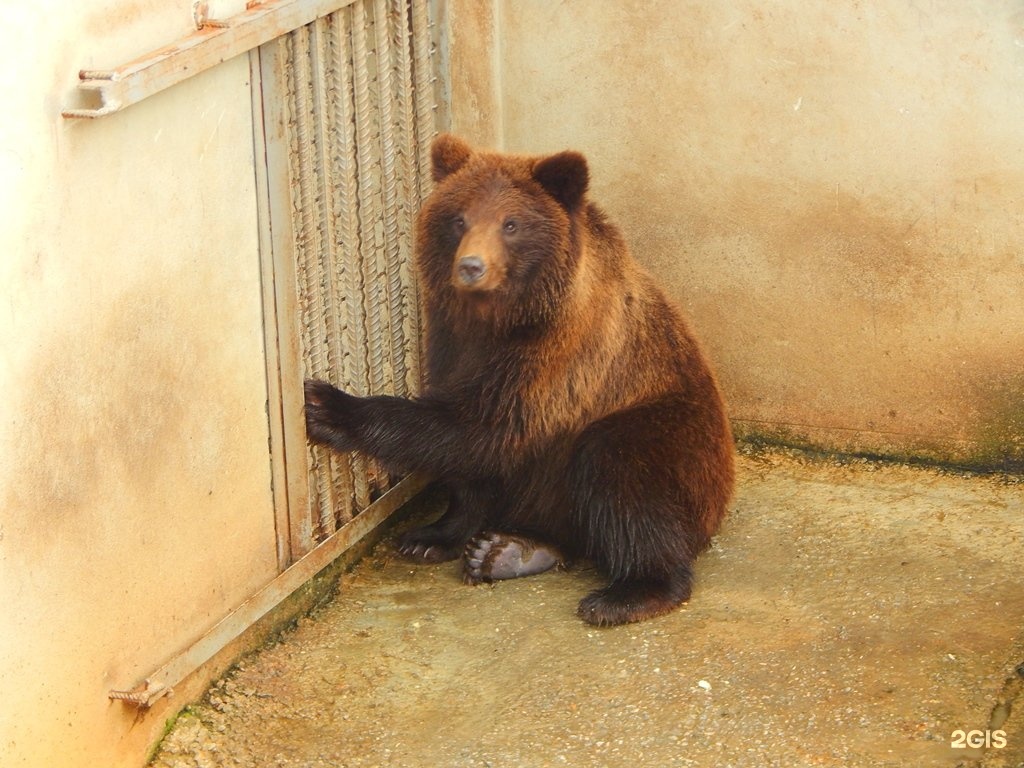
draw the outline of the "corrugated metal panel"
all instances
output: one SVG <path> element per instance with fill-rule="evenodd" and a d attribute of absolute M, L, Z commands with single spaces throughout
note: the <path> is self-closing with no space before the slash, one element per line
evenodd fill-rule
<path fill-rule="evenodd" d="M 430 184 L 424 152 L 434 133 L 433 64 L 426 2 L 389 0 L 359 0 L 280 39 L 282 73 L 297 303 L 303 377 L 325 379 L 353 393 L 411 395 L 419 390 L 421 345 L 411 264 L 414 216 Z M 290 526 L 292 558 L 299 556 L 330 535 L 394 483 L 373 461 L 360 456 L 338 456 L 318 447 L 308 449 L 310 519 L 304 520 L 292 510 Z"/>

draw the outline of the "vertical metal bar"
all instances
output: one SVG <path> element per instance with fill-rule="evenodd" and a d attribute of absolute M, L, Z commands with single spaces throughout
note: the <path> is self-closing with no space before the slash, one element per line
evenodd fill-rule
<path fill-rule="evenodd" d="M 385 323 L 382 317 L 382 289 L 384 274 L 380 266 L 380 245 L 383 241 L 382 215 L 380 199 L 380 170 L 374 151 L 378 141 L 374 129 L 376 114 L 373 101 L 370 67 L 376 63 L 368 47 L 368 33 L 369 19 L 366 12 L 366 1 L 354 3 L 352 20 L 353 38 L 354 93 L 360 229 L 364 246 L 363 253 L 364 283 L 364 310 L 367 319 L 370 392 L 374 394 L 386 393 L 393 390 L 384 341 Z M 380 493 L 387 487 L 387 476 L 377 462 L 371 460 L 368 464 L 368 479 L 373 495 Z"/>
<path fill-rule="evenodd" d="M 377 267 L 379 208 L 375 200 L 374 158 L 372 149 L 374 144 L 373 119 L 370 88 L 369 57 L 367 42 L 367 17 L 363 1 L 353 4 L 352 26 L 353 30 L 354 101 L 355 113 L 359 219 L 363 245 L 364 290 L 369 352 L 369 391 L 375 394 L 384 392 L 386 381 L 384 352 L 380 341 L 383 331 L 379 297 L 379 271 Z"/>
<path fill-rule="evenodd" d="M 268 398 L 274 398 L 275 382 L 279 383 L 281 424 L 279 434 L 273 414 L 278 408 L 268 402 L 271 419 L 271 445 L 279 566 L 284 569 L 311 547 L 311 527 L 309 521 L 310 492 L 302 397 L 303 355 L 301 344 L 301 324 L 298 303 L 296 238 L 290 177 L 291 145 L 289 139 L 289 85 L 286 73 L 289 54 L 287 40 L 280 38 L 259 49 L 259 94 L 254 94 L 254 111 L 263 111 L 262 131 L 256 130 L 258 162 L 265 159 L 265 168 L 257 172 L 257 183 L 266 170 L 266 199 L 259 204 L 267 214 L 261 222 L 261 253 L 267 345 L 277 344 L 276 354 L 268 349 Z"/>
<path fill-rule="evenodd" d="M 405 325 L 405 342 L 403 353 L 407 363 L 407 391 L 417 394 L 420 390 L 420 365 L 418 299 L 413 273 L 414 246 L 413 237 L 416 215 L 420 202 L 416 148 L 416 130 L 410 22 L 407 0 L 391 0 L 395 43 L 393 49 L 396 53 L 396 91 L 399 137 L 398 147 L 401 189 L 400 256 L 400 278 L 402 298 L 402 320 Z"/>
<path fill-rule="evenodd" d="M 287 480 L 288 472 L 285 407 L 284 403 L 288 386 L 283 380 L 288 348 L 292 349 L 296 368 L 301 368 L 301 357 L 294 345 L 289 345 L 289 322 L 295 318 L 278 305 L 277 289 L 284 276 L 278 274 L 275 256 L 273 185 L 280 180 L 274 174 L 274 139 L 284 131 L 280 100 L 265 105 L 264 94 L 280 94 L 280 68 L 275 66 L 277 45 L 270 43 L 249 53 L 253 115 L 253 129 L 262 298 L 267 376 L 267 406 L 270 440 L 270 460 L 271 482 L 274 505 L 278 570 L 283 571 L 291 564 L 289 541 L 289 517 L 292 498 Z M 282 229 L 291 221 L 285 215 Z"/>
<path fill-rule="evenodd" d="M 394 104 L 392 61 L 388 10 L 386 0 L 373 0 L 373 18 L 377 72 L 376 80 L 379 117 L 379 145 L 381 161 L 383 212 L 383 247 L 387 328 L 387 336 L 385 343 L 389 345 L 393 393 L 400 396 L 407 394 L 405 340 L 403 324 L 404 307 L 401 274 L 401 247 L 399 239 L 399 187 L 397 161 L 397 143 Z"/>
<path fill-rule="evenodd" d="M 333 283 L 333 264 L 335 260 L 335 218 L 333 214 L 333 204 L 335 181 L 330 156 L 331 152 L 327 116 L 332 98 L 329 89 L 331 60 L 328 21 L 321 19 L 308 26 L 310 43 L 310 89 L 312 96 L 311 108 L 314 134 L 314 174 L 317 223 L 320 240 L 317 256 L 323 303 L 325 335 L 321 340 L 329 371 L 332 377 L 339 375 L 343 368 L 343 353 L 341 342 L 343 321 L 338 305 L 341 299 Z"/>
<path fill-rule="evenodd" d="M 338 306 L 338 294 L 332 279 L 334 254 L 333 241 L 333 219 L 331 205 L 332 184 L 325 126 L 328 99 L 327 84 L 326 21 L 321 19 L 304 27 L 308 44 L 308 63 L 296 68 L 296 75 L 309 76 L 311 146 L 309 154 L 311 165 L 308 181 L 314 187 L 307 192 L 314 202 L 314 215 L 318 236 L 315 249 L 306 254 L 306 268 L 315 276 L 320 300 L 314 309 L 322 314 L 315 319 L 323 334 L 311 339 L 316 350 L 309 351 L 327 362 L 325 378 L 336 381 L 341 367 L 341 313 Z M 345 481 L 349 468 L 346 458 L 325 450 L 317 469 L 317 486 L 322 492 L 317 510 L 317 542 L 333 534 L 337 527 L 337 513 L 349 502 L 350 496 Z"/>
<path fill-rule="evenodd" d="M 430 146 L 431 141 L 437 132 L 435 115 L 436 107 L 432 61 L 432 45 L 428 8 L 428 0 L 410 0 L 413 50 L 413 86 L 415 97 L 417 156 L 419 172 L 419 194 L 421 201 L 429 194 L 432 180 L 431 175 Z"/>
<path fill-rule="evenodd" d="M 431 26 L 428 14 L 428 0 L 410 0 L 410 17 L 412 33 L 412 78 L 415 103 L 415 138 L 417 150 L 418 190 L 418 204 L 422 204 L 431 190 L 432 180 L 430 145 L 437 132 L 435 77 L 433 65 L 433 42 L 431 38 Z M 421 360 L 425 359 L 426 333 L 420 332 L 417 337 L 418 343 L 418 353 Z M 420 377 L 420 387 L 425 384 L 425 369 L 421 368 Z M 410 269 L 415 272 L 415 264 L 411 259 Z M 415 310 L 418 318 L 418 304 Z"/>
<path fill-rule="evenodd" d="M 363 275 L 360 265 L 361 244 L 357 208 L 355 133 L 350 32 L 350 9 L 343 9 L 331 15 L 328 30 L 330 74 L 330 107 L 327 114 L 326 142 L 330 148 L 329 166 L 333 222 L 333 288 L 339 294 L 338 311 L 345 321 L 341 341 L 345 350 L 338 373 L 344 386 L 359 393 L 365 393 L 368 383 L 366 328 L 363 306 Z M 370 494 L 366 474 L 366 459 L 358 454 L 351 454 L 349 468 L 356 508 L 365 509 L 370 503 Z M 341 516 L 351 517 L 353 512 L 350 500 Z"/>
<path fill-rule="evenodd" d="M 327 378 L 328 363 L 323 345 L 317 342 L 326 336 L 324 298 L 316 266 L 318 254 L 322 247 L 316 208 L 318 201 L 313 193 L 315 168 L 313 155 L 316 141 L 311 94 L 311 71 L 309 29 L 303 26 L 285 38 L 289 53 L 287 74 L 292 166 L 291 170 L 293 217 L 297 224 L 296 237 L 296 252 L 301 335 L 306 377 Z M 323 517 L 322 510 L 332 508 L 330 489 L 324 481 L 323 466 L 329 461 L 326 450 L 320 446 L 310 446 L 310 470 L 311 508 L 318 509 L 317 522 Z M 314 530 L 313 519 L 301 521 L 293 535 L 293 558 L 309 552 L 318 530 Z"/>

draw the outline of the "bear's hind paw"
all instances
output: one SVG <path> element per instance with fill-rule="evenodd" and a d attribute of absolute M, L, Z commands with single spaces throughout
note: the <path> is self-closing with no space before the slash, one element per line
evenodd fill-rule
<path fill-rule="evenodd" d="M 564 559 L 558 548 L 522 536 L 490 532 L 482 532 L 471 539 L 466 546 L 463 557 L 463 581 L 471 585 L 537 574 L 564 564 Z"/>
<path fill-rule="evenodd" d="M 611 626 L 640 621 L 668 613 L 689 599 L 691 591 L 690 576 L 664 580 L 629 580 L 617 581 L 605 588 L 593 592 L 581 600 L 576 614 L 586 623 L 597 626 Z"/>

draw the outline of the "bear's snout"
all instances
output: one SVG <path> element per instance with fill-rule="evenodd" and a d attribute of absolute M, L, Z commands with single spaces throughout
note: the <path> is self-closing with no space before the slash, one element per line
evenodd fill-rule
<path fill-rule="evenodd" d="M 471 210 L 465 213 L 464 231 L 451 263 L 451 283 L 456 290 L 465 294 L 485 294 L 500 288 L 504 280 L 507 268 L 506 244 L 503 239 L 501 226 L 502 218 L 500 212 Z"/>
<path fill-rule="evenodd" d="M 480 256 L 476 255 L 468 255 L 460 258 L 457 263 L 456 268 L 456 274 L 459 281 L 466 286 L 471 286 L 479 282 L 485 276 L 487 269 L 486 264 Z"/>

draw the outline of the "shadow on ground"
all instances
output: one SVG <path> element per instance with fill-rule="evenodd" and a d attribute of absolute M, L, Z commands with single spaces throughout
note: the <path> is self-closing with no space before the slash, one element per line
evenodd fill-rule
<path fill-rule="evenodd" d="M 474 589 L 459 582 L 454 564 L 415 567 L 394 556 L 388 540 L 344 578 L 337 598 L 275 645 L 246 660 L 179 719 L 152 763 L 157 768 L 221 766 L 401 766 L 405 768 L 459 766 L 890 766 L 1024 766 L 1024 703 L 1017 667 L 1024 659 L 1024 484 L 863 462 L 836 464 L 771 454 L 741 458 L 739 488 L 727 526 L 697 566 L 698 585 L 690 604 L 672 615 L 635 625 L 601 630 L 584 625 L 573 615 L 578 598 L 603 583 L 595 572 L 584 568 Z M 952 748 L 957 731 L 1005 731 L 1005 748 Z"/>

